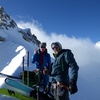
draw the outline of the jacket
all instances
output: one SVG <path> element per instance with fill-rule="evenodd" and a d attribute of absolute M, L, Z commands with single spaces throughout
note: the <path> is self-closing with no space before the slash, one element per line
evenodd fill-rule
<path fill-rule="evenodd" d="M 70 51 L 72 50 L 67 49 L 63 49 L 56 55 L 55 60 L 52 66 L 52 69 L 51 76 L 58 82 L 66 84 L 69 84 L 69 67 L 70 69 L 70 80 L 76 80 L 77 82 L 78 74 L 78 70 L 79 68 L 74 58 L 74 56 L 72 52 Z"/>
<path fill-rule="evenodd" d="M 49 70 L 51 65 L 51 58 L 49 53 L 47 53 L 47 50 L 42 54 L 42 59 L 41 59 L 41 52 L 40 49 L 33 55 L 33 57 L 32 57 L 32 63 L 34 63 L 36 68 L 40 69 L 40 70 L 43 70 L 45 66 Z M 40 62 L 43 64 L 40 64 Z M 41 61 L 41 60 L 43 60 Z"/>

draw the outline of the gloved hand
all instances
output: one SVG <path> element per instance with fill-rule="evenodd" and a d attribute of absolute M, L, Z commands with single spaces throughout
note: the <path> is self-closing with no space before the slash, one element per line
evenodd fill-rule
<path fill-rule="evenodd" d="M 42 73 L 42 71 L 40 69 L 36 68 L 34 72 L 37 73 L 43 74 Z"/>
<path fill-rule="evenodd" d="M 70 95 L 71 94 L 73 94 L 77 92 L 78 90 L 76 83 L 76 81 L 75 80 L 71 80 L 69 86 Z"/>
<path fill-rule="evenodd" d="M 48 87 L 46 87 L 44 92 L 47 94 L 50 92 L 51 84 L 51 82 L 49 82 L 47 86 Z"/>
<path fill-rule="evenodd" d="M 43 73 L 44 74 L 48 74 L 48 69 L 45 67 L 44 66 Z"/>

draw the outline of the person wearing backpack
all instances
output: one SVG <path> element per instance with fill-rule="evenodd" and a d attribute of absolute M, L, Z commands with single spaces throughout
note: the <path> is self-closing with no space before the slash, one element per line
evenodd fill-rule
<path fill-rule="evenodd" d="M 75 60 L 73 53 L 72 54 L 71 50 L 67 49 L 62 49 L 62 45 L 58 42 L 53 42 L 51 45 L 51 47 L 54 52 L 53 54 L 55 58 L 54 62 L 53 62 L 51 74 L 52 78 L 54 78 L 56 82 L 54 84 L 54 90 L 56 90 L 56 96 L 54 93 L 56 100 L 69 100 L 69 91 L 71 95 L 72 94 L 73 94 L 77 92 L 78 90 L 77 86 L 78 72 L 79 68 Z M 68 73 L 69 71 L 69 67 L 70 69 L 70 73 Z"/>
<path fill-rule="evenodd" d="M 47 51 L 46 44 L 47 43 L 44 42 L 40 43 L 39 48 L 39 49 L 35 51 L 33 56 L 32 57 L 32 62 L 35 66 L 36 68 L 36 72 L 40 72 L 40 81 L 43 81 L 43 84 L 44 90 L 47 85 L 49 81 L 49 76 L 50 75 L 46 74 L 49 70 L 51 65 L 51 59 L 50 55 Z"/>

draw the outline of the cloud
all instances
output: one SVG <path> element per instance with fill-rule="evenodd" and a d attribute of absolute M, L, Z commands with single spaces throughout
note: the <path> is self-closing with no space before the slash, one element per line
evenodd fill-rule
<path fill-rule="evenodd" d="M 29 23 L 31 22 L 25 22 L 21 21 L 17 22 L 17 25 L 21 28 L 30 28 L 32 33 L 36 35 L 38 39 L 42 42 L 44 41 L 48 43 L 47 44 L 48 51 L 51 55 L 51 57 L 53 52 L 50 46 L 52 42 L 57 41 L 58 41 L 62 44 L 63 48 L 66 48 L 71 49 L 74 54 L 75 57 L 80 67 L 88 67 L 86 66 L 90 67 L 94 65 L 96 66 L 100 66 L 100 60 L 99 62 L 100 56 L 100 49 L 88 38 L 83 38 L 69 37 L 65 34 L 49 33 L 49 34 L 44 31 L 41 25 L 41 23 L 40 25 L 37 21 L 36 23 L 33 19 L 33 22 Z"/>

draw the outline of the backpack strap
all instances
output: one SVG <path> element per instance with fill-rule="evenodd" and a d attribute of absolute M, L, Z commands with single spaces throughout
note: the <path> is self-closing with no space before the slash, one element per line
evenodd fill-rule
<path fill-rule="evenodd" d="M 64 71 L 64 59 L 61 59 L 62 71 Z"/>

